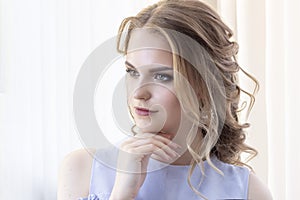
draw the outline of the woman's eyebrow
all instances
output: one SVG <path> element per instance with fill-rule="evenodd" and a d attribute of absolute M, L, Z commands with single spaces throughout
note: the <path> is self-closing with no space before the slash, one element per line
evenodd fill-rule
<path fill-rule="evenodd" d="M 171 67 L 165 66 L 161 66 L 159 67 L 152 68 L 148 71 L 150 72 L 154 72 L 161 71 L 169 70 L 173 71 L 173 68 Z M 127 61 L 125 61 L 125 65 L 126 65 L 135 69 L 137 68 L 134 66 L 134 65 Z"/>
<path fill-rule="evenodd" d="M 125 65 L 129 66 L 130 67 L 134 68 L 136 67 L 127 61 L 125 61 Z"/>

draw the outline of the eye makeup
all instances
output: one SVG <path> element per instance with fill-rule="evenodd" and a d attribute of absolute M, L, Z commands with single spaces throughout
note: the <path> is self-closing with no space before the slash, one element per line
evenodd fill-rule
<path fill-rule="evenodd" d="M 158 65 L 152 65 L 156 67 L 154 67 L 148 66 L 149 70 L 148 70 L 144 73 L 149 73 L 153 78 L 156 81 L 166 82 L 174 80 L 173 79 L 173 68 L 171 67 L 160 65 L 159 64 L 157 68 L 156 66 Z M 127 61 L 125 61 L 126 71 L 131 77 L 135 77 L 135 78 L 139 76 L 141 72 L 138 71 L 136 67 L 129 62 Z M 164 70 L 167 73 L 163 73 Z"/>

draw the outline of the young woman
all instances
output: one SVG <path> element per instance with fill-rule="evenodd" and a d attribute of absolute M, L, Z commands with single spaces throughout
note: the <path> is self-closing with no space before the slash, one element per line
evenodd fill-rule
<path fill-rule="evenodd" d="M 250 124 L 239 122 L 239 100 L 241 92 L 245 92 L 253 99 L 253 95 L 243 90 L 239 85 L 237 79 L 237 71 L 242 70 L 235 58 L 238 48 L 237 43 L 230 41 L 233 32 L 225 25 L 214 11 L 200 1 L 167 0 L 159 2 L 143 10 L 135 16 L 127 18 L 122 22 L 119 31 L 118 49 L 127 57 L 125 62 L 128 109 L 136 125 L 132 128 L 133 136 L 125 140 L 116 148 L 101 150 L 92 150 L 93 157 L 85 150 L 79 150 L 72 153 L 65 158 L 60 172 L 58 194 L 58 200 L 77 199 L 81 197 L 88 199 L 109 199 L 113 200 L 144 199 L 190 199 L 261 199 L 266 200 L 271 198 L 270 192 L 241 159 L 241 153 L 246 152 L 252 157 L 256 155 L 256 151 L 245 144 L 245 130 Z M 256 84 L 256 80 L 246 73 Z M 253 104 L 251 100 L 250 107 L 249 112 Z"/>

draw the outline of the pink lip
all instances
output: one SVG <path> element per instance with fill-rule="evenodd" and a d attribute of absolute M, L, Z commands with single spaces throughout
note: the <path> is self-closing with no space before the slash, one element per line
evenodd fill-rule
<path fill-rule="evenodd" d="M 135 107 L 135 113 L 140 116 L 148 116 L 152 113 L 156 112 L 158 111 L 151 111 L 147 109 L 143 108 Z"/>

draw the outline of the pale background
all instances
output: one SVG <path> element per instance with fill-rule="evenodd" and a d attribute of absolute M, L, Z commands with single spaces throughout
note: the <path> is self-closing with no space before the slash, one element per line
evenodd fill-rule
<path fill-rule="evenodd" d="M 0 160 L 0 199 L 16 199 L 41 200 L 56 199 L 56 186 L 58 166 L 68 152 L 83 147 L 75 128 L 72 111 L 72 94 L 77 73 L 88 55 L 103 42 L 116 34 L 119 24 L 123 18 L 137 13 L 142 7 L 156 1 L 144 0 L 0 0 Z M 259 155 L 251 163 L 259 177 L 268 185 L 275 199 L 285 200 L 294 199 L 300 196 L 300 191 L 297 187 L 300 167 L 300 158 L 298 154 L 299 137 L 298 132 L 299 96 L 298 79 L 299 69 L 297 52 L 300 45 L 299 35 L 300 35 L 299 19 L 300 1 L 287 0 L 212 0 L 209 2 L 222 16 L 236 34 L 235 39 L 240 43 L 239 63 L 259 80 L 261 87 L 252 113 L 249 119 L 252 125 L 249 134 L 248 142 L 259 151 Z M 248 86 L 246 80 L 241 80 Z"/>

